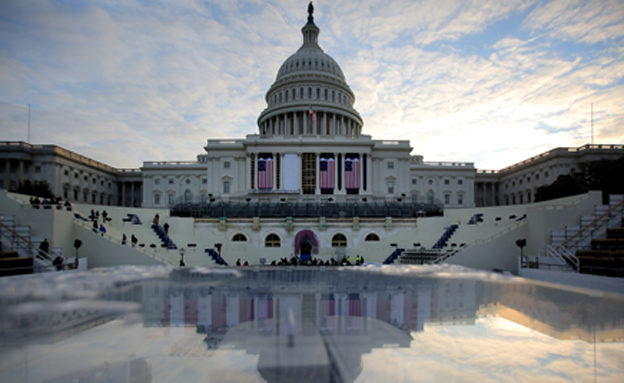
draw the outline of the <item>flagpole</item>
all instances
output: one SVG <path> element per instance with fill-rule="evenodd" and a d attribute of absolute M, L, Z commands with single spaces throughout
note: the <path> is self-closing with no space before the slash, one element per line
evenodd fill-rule
<path fill-rule="evenodd" d="M 31 120 L 31 106 L 29 102 L 28 107 L 28 124 L 27 139 L 27 143 L 31 144 L 30 143 Z"/>

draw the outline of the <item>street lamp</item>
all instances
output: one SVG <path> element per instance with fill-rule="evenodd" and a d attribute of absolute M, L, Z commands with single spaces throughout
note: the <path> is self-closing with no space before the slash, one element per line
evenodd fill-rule
<path fill-rule="evenodd" d="M 81 247 L 82 243 L 82 241 L 78 239 L 75 239 L 74 243 L 75 253 L 75 266 L 77 271 L 79 264 L 79 253 L 78 249 Z"/>
<path fill-rule="evenodd" d="M 185 266 L 184 259 L 185 250 L 186 249 L 182 248 L 179 250 L 180 256 L 180 265 L 181 267 Z"/>

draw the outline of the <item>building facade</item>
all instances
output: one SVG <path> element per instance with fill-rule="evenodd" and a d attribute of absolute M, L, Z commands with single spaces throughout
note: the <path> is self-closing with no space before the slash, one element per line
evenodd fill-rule
<path fill-rule="evenodd" d="M 118 169 L 54 145 L 32 145 L 21 142 L 0 142 L 1 187 L 14 190 L 23 180 L 46 181 L 55 195 L 73 201 L 106 205 L 165 208 L 181 203 L 234 202 L 251 204 L 280 202 L 318 204 L 330 202 L 359 203 L 433 202 L 440 207 L 453 208 L 523 204 L 533 202 L 537 188 L 551 183 L 560 175 L 574 172 L 582 162 L 606 158 L 613 159 L 624 155 L 624 145 L 588 145 L 577 148 L 557 148 L 498 171 L 478 170 L 470 162 L 426 162 L 421 155 L 411 155 L 412 148 L 408 140 L 375 140 L 363 133 L 364 121 L 354 106 L 355 98 L 338 63 L 321 49 L 318 42 L 319 30 L 310 11 L 306 25 L 301 29 L 303 40 L 301 47 L 284 61 L 265 97 L 267 106 L 257 118 L 258 132 L 241 139 L 210 139 L 195 161 L 144 162 L 140 169 Z"/>

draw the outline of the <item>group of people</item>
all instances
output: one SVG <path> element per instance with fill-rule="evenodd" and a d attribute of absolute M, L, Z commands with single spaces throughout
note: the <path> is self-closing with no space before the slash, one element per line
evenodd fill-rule
<path fill-rule="evenodd" d="M 108 216 L 108 214 L 105 209 L 101 214 L 102 218 L 102 223 L 99 223 L 100 213 L 99 211 L 94 211 L 92 208 L 89 218 L 91 219 L 92 223 L 92 228 L 93 232 L 97 233 L 99 232 L 103 237 L 105 233 L 106 235 L 106 228 L 104 225 L 104 223 L 111 220 Z"/>
<path fill-rule="evenodd" d="M 285 257 L 280 259 L 279 261 L 273 260 L 270 265 L 274 266 L 343 266 L 362 265 L 364 262 L 364 257 L 357 255 L 353 263 L 351 256 L 344 256 L 339 262 L 334 259 L 328 260 L 324 260 L 316 258 L 303 259 L 293 256 L 289 259 Z M 236 266 L 250 266 L 247 261 L 241 264 L 241 259 L 239 258 L 236 263 Z"/>
<path fill-rule="evenodd" d="M 34 197 L 30 196 L 29 202 L 32 207 L 37 209 L 41 206 L 45 207 L 50 206 L 56 206 L 58 210 L 63 208 L 64 206 L 68 211 L 72 211 L 72 207 L 71 203 L 67 200 L 63 201 L 62 199 L 54 197 L 49 198 L 45 198 L 44 197 L 42 201 L 39 197 Z"/>
<path fill-rule="evenodd" d="M 133 233 L 131 236 L 131 243 L 132 247 L 136 247 L 137 243 L 138 243 L 138 239 Z M 123 234 L 122 239 L 122 245 L 128 244 L 127 243 L 127 238 L 126 234 Z"/>

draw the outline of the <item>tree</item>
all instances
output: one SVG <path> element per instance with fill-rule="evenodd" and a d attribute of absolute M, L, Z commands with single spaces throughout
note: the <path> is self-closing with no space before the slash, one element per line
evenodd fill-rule
<path fill-rule="evenodd" d="M 43 198 L 53 198 L 54 196 L 50 188 L 48 183 L 45 181 L 34 181 L 27 180 L 19 182 L 17 189 L 11 191 L 22 194 L 40 197 Z"/>
<path fill-rule="evenodd" d="M 549 185 L 542 186 L 537 189 L 535 197 L 536 202 L 565 197 L 585 193 L 591 190 L 598 190 L 603 192 L 603 199 L 606 204 L 609 194 L 624 194 L 624 156 L 615 160 L 610 160 L 604 159 L 595 161 L 580 163 L 578 172 L 559 176 L 556 181 Z"/>

